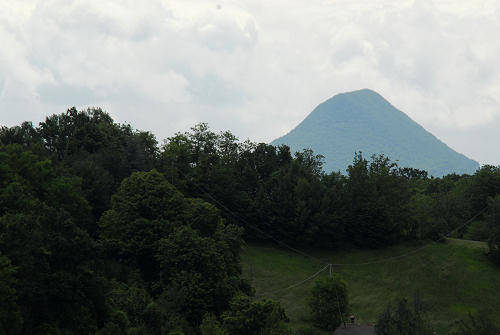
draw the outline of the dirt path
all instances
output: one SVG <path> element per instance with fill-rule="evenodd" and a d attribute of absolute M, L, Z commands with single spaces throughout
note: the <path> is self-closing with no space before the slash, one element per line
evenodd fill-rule
<path fill-rule="evenodd" d="M 375 330 L 373 326 L 365 325 L 355 325 L 351 326 L 346 327 L 348 328 L 343 328 L 343 326 L 337 328 L 333 334 L 334 335 L 376 335 Z"/>

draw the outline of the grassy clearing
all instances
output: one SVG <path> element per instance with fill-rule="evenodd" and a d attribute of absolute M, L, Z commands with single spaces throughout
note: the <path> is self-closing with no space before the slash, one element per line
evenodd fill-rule
<path fill-rule="evenodd" d="M 474 248 L 486 250 L 488 249 L 488 245 L 486 242 L 480 241 L 468 240 L 452 238 L 447 238 L 447 243 L 452 244 L 464 246 L 471 248 Z"/>
<path fill-rule="evenodd" d="M 357 316 L 357 321 L 365 323 L 374 323 L 378 314 L 382 312 L 388 302 L 394 303 L 403 297 L 411 297 L 414 292 L 419 292 L 430 308 L 429 317 L 438 334 L 445 334 L 452 328 L 455 321 L 466 317 L 469 312 L 485 311 L 490 313 L 500 325 L 500 267 L 493 264 L 487 259 L 482 248 L 473 243 L 451 241 L 447 243 L 430 243 L 423 245 L 401 245 L 379 250 L 354 250 L 346 252 L 332 252 L 309 250 L 308 253 L 332 263 L 364 263 L 404 254 L 402 258 L 395 258 L 383 263 L 364 265 L 350 265 L 334 267 L 334 272 L 340 274 L 347 284 L 351 309 Z M 291 319 L 292 328 L 310 324 L 307 300 L 314 281 L 310 281 L 292 289 L 278 291 L 310 276 L 326 265 L 283 249 L 272 246 L 250 244 L 245 247 L 242 257 L 244 276 L 252 282 L 258 296 L 264 296 L 281 301 Z M 328 276 L 328 271 L 324 271 L 320 276 Z"/>

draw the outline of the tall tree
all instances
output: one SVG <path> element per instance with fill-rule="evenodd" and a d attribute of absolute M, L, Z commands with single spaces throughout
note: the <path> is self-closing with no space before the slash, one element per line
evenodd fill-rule
<path fill-rule="evenodd" d="M 37 131 L 43 142 L 44 146 L 54 159 L 61 162 L 83 178 L 83 188 L 92 207 L 94 215 L 98 219 L 104 210 L 109 209 L 111 196 L 116 190 L 122 180 L 133 172 L 150 170 L 156 163 L 158 151 L 156 140 L 152 134 L 148 132 L 134 131 L 130 125 L 122 125 L 115 123 L 109 115 L 98 108 L 79 111 L 73 107 L 65 113 L 50 116 L 38 126 Z"/>
<path fill-rule="evenodd" d="M 224 224 L 217 209 L 213 206 L 199 199 L 186 198 L 159 172 L 153 170 L 149 172 L 137 172 L 125 179 L 112 200 L 112 208 L 103 215 L 100 221 L 100 241 L 108 253 L 108 259 L 116 265 L 140 269 L 141 277 L 146 281 L 148 290 L 158 301 L 160 308 L 171 310 L 175 315 L 184 317 L 193 327 L 198 325 L 206 312 L 221 313 L 226 307 L 232 296 L 241 290 L 247 290 L 248 286 L 240 277 L 241 272 L 239 257 L 242 230 L 236 226 Z"/>
<path fill-rule="evenodd" d="M 400 175 L 397 165 L 384 156 L 373 156 L 370 164 L 360 153 L 356 153 L 353 164 L 348 167 L 348 178 L 346 186 L 350 220 L 347 229 L 353 242 L 359 245 L 375 247 L 395 243 L 403 234 L 407 220 L 407 212 L 406 207 L 410 195 L 406 179 Z"/>
<path fill-rule="evenodd" d="M 17 296 L 15 288 L 16 284 L 16 277 L 15 279 L 16 268 L 13 266 L 8 258 L 0 253 L 0 329 L 0 333 L 10 335 L 21 334 L 22 326 L 22 319 L 17 301 Z"/>
<path fill-rule="evenodd" d="M 99 321 L 99 300 L 94 299 L 92 283 L 95 279 L 92 270 L 96 256 L 94 243 L 86 232 L 91 218 L 88 204 L 82 193 L 79 178 L 73 176 L 66 170 L 54 167 L 50 161 L 39 157 L 19 145 L 0 146 L 0 252 L 9 258 L 13 265 L 17 267 L 17 281 L 13 284 L 19 298 L 18 302 L 24 321 L 23 334 L 33 334 L 48 331 L 54 327 L 61 329 L 70 329 L 76 334 L 87 334 L 95 330 Z"/>

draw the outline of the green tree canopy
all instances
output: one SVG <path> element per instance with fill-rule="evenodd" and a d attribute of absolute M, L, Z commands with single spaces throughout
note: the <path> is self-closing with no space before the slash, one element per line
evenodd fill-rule
<path fill-rule="evenodd" d="M 15 144 L 0 147 L 0 252 L 9 258 L 13 265 L 17 267 L 17 280 L 13 286 L 17 293 L 19 306 L 24 320 L 23 334 L 38 333 L 56 324 L 61 329 L 72 329 L 77 333 L 87 333 L 95 330 L 99 317 L 95 314 L 98 310 L 99 301 L 94 299 L 92 290 L 94 277 L 91 268 L 96 257 L 95 244 L 86 232 L 91 221 L 90 208 L 82 193 L 80 179 L 71 175 L 67 170 L 54 166 L 51 161 L 40 157 L 20 145 Z"/>
<path fill-rule="evenodd" d="M 334 275 L 334 276 L 321 279 L 316 282 L 311 292 L 312 295 L 309 302 L 314 323 L 320 328 L 327 330 L 335 330 L 341 323 L 343 318 L 348 311 L 348 305 L 347 290 L 345 282 L 338 277 L 338 275 Z"/>
<path fill-rule="evenodd" d="M 3 334 L 10 335 L 21 334 L 22 326 L 22 318 L 17 301 L 17 296 L 15 288 L 16 283 L 16 279 L 14 276 L 16 272 L 16 268 L 11 263 L 9 259 L 0 253 L 0 329 L 0 333 Z"/>
<path fill-rule="evenodd" d="M 241 271 L 239 257 L 242 229 L 232 225 L 225 225 L 215 207 L 198 199 L 186 198 L 159 172 L 153 170 L 149 172 L 137 172 L 125 179 L 112 200 L 112 208 L 103 215 L 100 221 L 100 241 L 107 251 L 110 260 L 139 269 L 144 279 L 150 283 L 149 289 L 155 297 L 159 295 L 160 305 L 167 305 L 176 313 L 183 316 L 193 325 L 199 324 L 207 311 L 219 314 L 227 308 L 228 302 L 235 293 L 247 287 L 240 277 Z"/>

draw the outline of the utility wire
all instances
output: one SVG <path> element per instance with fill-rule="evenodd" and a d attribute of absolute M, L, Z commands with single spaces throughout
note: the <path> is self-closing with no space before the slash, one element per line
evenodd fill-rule
<path fill-rule="evenodd" d="M 461 229 L 471 222 L 489 208 L 487 206 L 485 207 L 464 223 L 458 227 L 454 229 L 447 234 L 440 238 L 438 241 L 443 240 L 453 233 Z"/>
<path fill-rule="evenodd" d="M 402 254 L 388 257 L 373 261 L 364 262 L 356 263 L 332 263 L 333 266 L 348 266 L 367 265 L 383 263 L 397 259 L 403 258 L 409 255 L 413 254 L 430 246 L 432 244 L 427 244 L 423 246 Z M 452 230 L 435 241 L 436 242 L 443 241 L 447 238 L 453 233 L 459 230 L 464 227 L 471 222 L 485 211 L 488 207 L 484 208 L 458 227 Z"/>
<path fill-rule="evenodd" d="M 384 263 L 390 261 L 406 257 L 407 256 L 413 254 L 430 246 L 429 244 L 423 246 L 402 254 L 388 257 L 373 261 L 353 263 L 332 263 L 311 255 L 293 247 L 265 232 L 256 226 L 250 223 L 240 216 L 235 213 L 214 197 L 205 189 L 201 186 L 188 179 L 186 175 L 178 168 L 177 172 L 182 175 L 185 179 L 190 181 L 193 186 L 205 194 L 209 197 L 222 208 L 236 219 L 251 228 L 282 246 L 290 250 L 307 258 L 309 258 L 321 263 L 334 266 L 360 266 Z M 468 220 L 456 228 L 439 238 L 436 242 L 444 240 L 453 233 L 464 227 L 484 212 L 489 207 L 485 207 Z"/>
<path fill-rule="evenodd" d="M 319 258 L 311 255 L 293 247 L 282 241 L 277 239 L 271 235 L 262 230 L 256 226 L 250 223 L 240 216 L 235 213 L 214 197 L 205 189 L 202 186 L 190 181 L 192 185 L 200 191 L 205 194 L 209 197 L 222 208 L 231 215 L 237 220 L 261 234 L 272 240 L 278 244 L 294 252 L 303 256 L 314 260 L 320 263 L 329 264 L 329 262 Z M 177 169 L 178 173 L 182 175 L 186 180 L 189 180 L 185 174 L 179 169 Z"/>
<path fill-rule="evenodd" d="M 328 264 L 327 265 L 312 275 L 296 283 L 284 288 L 274 291 L 263 294 L 258 294 L 258 296 L 273 294 L 279 293 L 286 290 L 294 288 L 303 284 L 313 279 L 323 272 L 332 265 Z"/>
<path fill-rule="evenodd" d="M 407 256 L 415 253 L 421 250 L 430 246 L 430 243 L 424 246 L 400 255 L 394 256 L 389 257 L 374 261 L 369 262 L 353 263 L 330 263 L 312 275 L 298 282 L 284 288 L 271 292 L 258 294 L 257 296 L 261 296 L 280 293 L 287 290 L 292 289 L 305 283 L 315 278 L 323 272 L 329 267 L 330 278 L 333 274 L 332 267 L 335 266 L 349 266 L 353 265 L 356 266 L 361 265 L 361 266 L 373 264 L 377 264 L 397 259 L 403 258 Z M 458 227 L 454 229 L 437 240 L 438 241 L 446 239 L 449 235 L 465 226 L 485 211 L 488 207 L 485 207 L 468 220 Z M 337 291 L 336 292 L 337 302 L 341 320 L 343 320 L 343 317 L 340 311 L 339 299 Z"/>
<path fill-rule="evenodd" d="M 430 243 L 421 247 L 402 254 L 373 261 L 354 263 L 332 263 L 311 255 L 295 248 L 265 232 L 256 226 L 250 223 L 235 213 L 214 197 L 206 189 L 190 180 L 187 177 L 180 169 L 176 169 L 178 173 L 182 175 L 187 180 L 197 189 L 209 197 L 222 208 L 224 209 L 236 219 L 263 235 L 269 238 L 278 244 L 290 250 L 307 258 L 317 261 L 326 265 L 314 274 L 298 282 L 284 288 L 275 291 L 256 295 L 260 296 L 279 293 L 299 286 L 315 278 L 328 268 L 330 272 L 330 276 L 332 276 L 332 266 L 360 266 L 384 263 L 390 261 L 403 258 L 409 255 L 414 254 L 430 246 Z M 450 235 L 464 227 L 484 212 L 489 207 L 485 207 L 461 225 L 439 238 L 436 242 L 444 240 Z M 338 307 L 341 319 L 344 319 L 340 313 L 340 304 Z M 337 303 L 339 303 L 337 291 Z"/>

